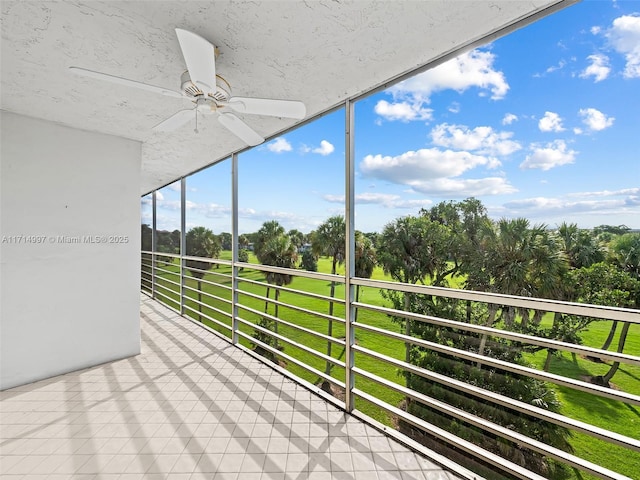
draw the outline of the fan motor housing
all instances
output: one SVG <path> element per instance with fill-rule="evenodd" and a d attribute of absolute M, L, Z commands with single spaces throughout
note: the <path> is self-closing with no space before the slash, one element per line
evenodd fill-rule
<path fill-rule="evenodd" d="M 213 95 L 209 94 L 209 98 L 212 98 L 216 101 L 224 102 L 228 101 L 231 96 L 231 88 L 228 82 L 222 77 L 216 74 L 216 91 Z M 187 96 L 193 98 L 204 97 L 204 92 L 192 82 L 188 71 L 185 71 L 181 76 L 181 91 Z"/>

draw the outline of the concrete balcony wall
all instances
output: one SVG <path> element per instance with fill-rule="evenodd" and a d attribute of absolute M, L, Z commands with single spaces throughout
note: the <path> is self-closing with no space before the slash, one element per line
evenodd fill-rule
<path fill-rule="evenodd" d="M 140 142 L 80 130 L 3 111 L 1 115 L 0 206 L 0 390 L 139 353 L 140 347 L 139 304 L 139 252 L 140 238 L 139 195 L 141 146 Z"/>

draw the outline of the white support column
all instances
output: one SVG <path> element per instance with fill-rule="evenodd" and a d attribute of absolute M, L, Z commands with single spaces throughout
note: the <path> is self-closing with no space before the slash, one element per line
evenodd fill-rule
<path fill-rule="evenodd" d="M 157 220 L 156 209 L 157 205 L 156 190 L 154 190 L 152 194 L 152 244 L 151 249 L 152 253 L 151 258 L 151 272 L 152 294 L 152 298 L 156 299 L 156 283 L 155 279 L 156 273 L 156 257 L 155 253 L 157 248 Z"/>
<path fill-rule="evenodd" d="M 238 233 L 238 154 L 234 153 L 231 158 L 232 164 L 232 252 L 232 344 L 238 344 L 238 335 L 237 331 L 239 327 L 237 319 L 238 315 L 238 310 L 237 306 L 238 300 L 238 293 L 237 295 L 239 268 L 236 265 L 238 261 L 239 242 Z"/>
<path fill-rule="evenodd" d="M 181 189 L 181 205 L 180 209 L 181 213 L 180 254 L 180 298 L 179 310 L 183 316 L 185 312 L 184 307 L 184 299 L 185 267 L 185 262 L 184 257 L 186 254 L 186 177 L 182 177 L 180 181 Z"/>
<path fill-rule="evenodd" d="M 345 239 L 346 243 L 345 250 L 345 333 L 346 346 L 345 355 L 345 405 L 348 412 L 354 410 L 354 397 L 352 391 L 354 387 L 354 376 L 353 372 L 354 358 L 353 346 L 355 342 L 355 335 L 353 321 L 355 316 L 354 297 L 354 287 L 351 282 L 355 272 L 355 249 L 354 216 L 355 211 L 354 176 L 354 104 L 348 99 L 345 103 L 345 215 L 346 232 Z"/>

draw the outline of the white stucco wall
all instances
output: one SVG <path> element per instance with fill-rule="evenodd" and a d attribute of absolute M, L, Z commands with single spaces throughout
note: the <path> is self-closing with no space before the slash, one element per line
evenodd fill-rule
<path fill-rule="evenodd" d="M 0 390 L 135 354 L 140 352 L 139 307 L 139 253 L 140 237 L 139 194 L 141 147 L 139 142 L 65 127 L 45 121 L 0 111 L 1 133 L 0 172 Z"/>

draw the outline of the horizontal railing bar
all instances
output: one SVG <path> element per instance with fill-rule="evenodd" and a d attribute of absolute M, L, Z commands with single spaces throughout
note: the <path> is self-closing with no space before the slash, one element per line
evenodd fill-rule
<path fill-rule="evenodd" d="M 323 300 L 329 302 L 344 304 L 345 300 L 341 298 L 336 297 L 332 297 L 290 288 L 273 285 L 268 283 L 245 278 L 238 278 L 239 281 L 258 285 L 261 286 L 267 286 L 291 293 L 297 294 L 308 297 Z"/>
<path fill-rule="evenodd" d="M 195 272 L 193 271 L 202 273 L 206 275 L 214 275 L 226 278 L 230 281 L 232 280 L 232 275 L 218 272 L 213 270 L 206 270 L 194 268 L 186 267 L 185 265 L 184 270 L 190 273 Z M 196 280 L 200 280 L 192 274 L 188 276 L 186 274 L 184 278 L 190 278 Z M 205 278 L 199 279 L 204 281 Z"/>
<path fill-rule="evenodd" d="M 229 299 L 226 299 L 222 297 L 217 296 L 202 290 L 198 290 L 186 285 L 183 285 L 184 289 L 203 295 L 214 300 L 216 300 L 225 303 L 230 304 L 233 302 Z M 192 299 L 194 298 L 185 295 L 185 298 Z M 209 307 L 211 305 L 205 304 Z"/>
<path fill-rule="evenodd" d="M 339 283 L 345 283 L 345 279 L 344 276 L 308 271 L 307 270 L 291 269 L 266 265 L 241 262 L 235 262 L 234 267 L 257 270 L 267 272 L 277 273 L 320 280 L 324 280 Z"/>
<path fill-rule="evenodd" d="M 466 440 L 460 438 L 436 426 L 422 420 L 367 393 L 355 387 L 352 392 L 357 396 L 377 406 L 419 428 L 423 431 L 440 439 L 486 462 L 523 480 L 546 480 L 545 478 L 533 472 L 491 452 L 480 447 Z"/>
<path fill-rule="evenodd" d="M 273 331 L 244 319 L 237 317 L 237 320 L 243 324 L 262 332 L 294 347 L 304 351 L 317 357 L 330 362 L 343 368 L 345 367 L 345 363 L 339 360 L 317 351 L 300 343 L 290 339 Z"/>
<path fill-rule="evenodd" d="M 174 294 L 179 297 L 179 291 L 177 290 L 173 290 L 162 284 L 158 282 L 158 279 L 156 279 L 155 286 L 163 289 Z M 175 284 L 175 282 L 168 281 L 169 283 L 173 283 L 175 285 L 179 286 L 179 284 Z M 179 299 L 176 299 L 175 302 L 179 303 Z M 166 281 L 166 278 L 161 280 Z"/>
<path fill-rule="evenodd" d="M 499 337 L 539 346 L 548 347 L 553 349 L 584 354 L 600 358 L 604 360 L 617 361 L 633 365 L 640 365 L 640 357 L 621 353 L 613 352 L 575 344 L 518 333 L 480 325 L 476 325 L 432 316 L 418 314 L 395 309 L 356 302 L 352 304 L 359 308 L 386 314 L 392 316 L 398 316 L 426 323 L 432 324 Z"/>
<path fill-rule="evenodd" d="M 534 439 L 525 435 L 464 411 L 416 391 L 358 368 L 353 367 L 354 372 L 377 383 L 414 399 L 426 406 L 486 431 L 525 447 L 540 454 L 551 457 L 607 480 L 632 480 L 627 477 L 621 475 L 588 461 Z"/>
<path fill-rule="evenodd" d="M 241 309 L 260 316 L 267 316 L 271 319 L 279 323 L 317 337 L 322 339 L 326 341 L 330 341 L 339 345 L 343 346 L 347 345 L 345 341 L 323 334 L 307 328 L 270 315 L 247 306 L 237 303 L 236 306 Z"/>
<path fill-rule="evenodd" d="M 186 280 L 198 281 L 214 287 L 223 289 L 229 291 L 233 289 L 229 286 L 225 285 L 207 280 L 203 279 L 198 279 L 193 277 L 187 276 L 182 277 Z"/>
<path fill-rule="evenodd" d="M 215 264 L 230 266 L 232 265 L 232 262 L 228 260 L 210 258 L 193 256 L 189 256 L 185 255 L 185 256 L 180 257 L 186 260 L 200 261 L 208 263 Z"/>
<path fill-rule="evenodd" d="M 154 260 L 156 267 L 156 268 L 165 267 L 174 267 L 179 268 L 179 263 L 172 262 L 168 262 L 163 260 L 157 259 Z"/>
<path fill-rule="evenodd" d="M 640 451 L 640 440 L 632 438 L 577 420 L 520 401 L 444 375 L 425 369 L 407 363 L 362 347 L 357 347 L 358 351 L 368 356 L 385 362 L 395 367 L 409 371 L 422 377 L 474 396 L 545 421 L 581 432 L 608 442 L 617 444 L 624 447 Z M 354 371 L 359 370 L 359 367 L 354 367 Z"/>
<path fill-rule="evenodd" d="M 164 294 L 156 289 L 155 294 L 162 297 L 168 301 L 176 304 L 179 305 L 179 301 L 172 298 Z M 179 312 L 175 307 L 171 307 L 174 311 Z M 156 284 L 156 287 L 161 286 Z M 171 291 L 174 293 L 177 293 L 175 292 Z"/>
<path fill-rule="evenodd" d="M 274 304 L 309 314 L 329 321 L 333 321 L 339 323 L 344 324 L 345 320 L 339 317 L 332 316 L 328 314 L 317 312 L 300 307 L 293 306 L 276 300 L 246 291 L 241 289 L 237 289 L 238 294 L 242 294 L 256 299 L 264 301 L 268 301 L 269 303 Z"/>
<path fill-rule="evenodd" d="M 169 275 L 174 275 L 179 276 L 180 274 L 179 270 L 177 271 L 166 270 L 160 267 L 155 266 L 155 273 L 157 277 L 157 272 L 162 272 Z"/>
<path fill-rule="evenodd" d="M 201 316 L 205 318 L 209 321 L 215 324 L 228 330 L 232 330 L 232 327 L 204 313 L 200 312 L 185 304 L 183 305 L 185 309 L 191 311 L 194 315 Z M 212 309 L 217 312 L 225 315 L 230 317 L 230 315 L 225 312 L 221 311 L 217 309 Z"/>
<path fill-rule="evenodd" d="M 206 308 L 210 309 L 216 312 L 229 317 L 230 319 L 231 317 L 231 313 L 205 303 L 201 301 L 199 301 L 191 297 L 186 297 L 187 300 Z M 186 306 L 186 302 L 184 302 L 185 307 Z"/>
<path fill-rule="evenodd" d="M 640 311 L 634 309 L 567 302 L 556 300 L 517 296 L 495 293 L 421 285 L 409 284 L 388 281 L 357 278 L 353 278 L 350 283 L 357 285 L 406 292 L 475 301 L 500 305 L 505 305 L 544 311 L 549 311 L 610 320 L 615 320 L 632 323 L 640 323 Z"/>
<path fill-rule="evenodd" d="M 236 333 L 244 338 L 257 345 L 258 345 L 277 356 L 279 356 L 319 377 L 344 389 L 345 388 L 345 384 L 339 380 L 327 375 L 324 373 L 305 363 L 300 361 L 289 355 L 283 352 L 279 351 L 264 343 L 237 329 Z M 264 361 L 269 361 L 266 357 Z"/>
<path fill-rule="evenodd" d="M 547 372 L 542 372 L 532 368 L 519 365 L 471 352 L 464 351 L 451 347 L 382 329 L 357 322 L 354 327 L 377 333 L 409 343 L 471 361 L 493 366 L 503 370 L 565 386 L 632 404 L 640 405 L 640 396 L 610 389 L 593 384 L 571 379 Z M 360 346 L 353 346 L 357 350 L 361 350 Z"/>
<path fill-rule="evenodd" d="M 167 257 L 180 258 L 179 254 L 168 253 L 147 251 L 141 251 L 142 254 L 146 254 L 154 256 L 163 256 Z"/>
<path fill-rule="evenodd" d="M 154 277 L 156 281 L 156 283 L 161 282 L 165 282 L 169 284 L 176 285 L 174 286 L 180 287 L 180 283 L 169 279 L 167 278 L 161 277 L 157 275 L 154 275 Z M 179 274 L 175 274 L 178 275 L 179 277 Z"/>

